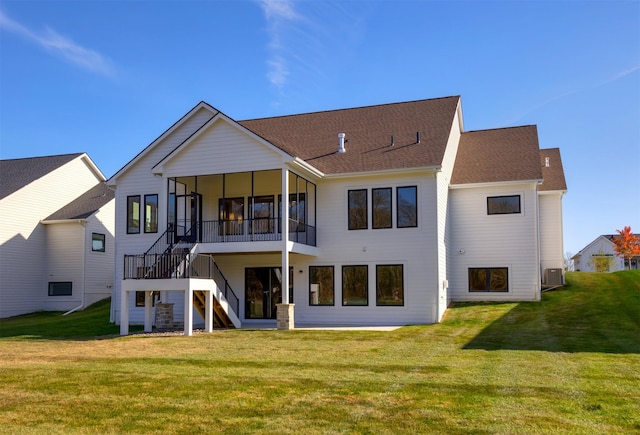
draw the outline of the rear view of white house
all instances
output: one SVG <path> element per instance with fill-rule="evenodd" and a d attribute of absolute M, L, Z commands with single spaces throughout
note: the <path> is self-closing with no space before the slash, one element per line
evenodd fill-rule
<path fill-rule="evenodd" d="M 112 315 L 126 335 L 129 323 L 142 323 L 150 330 L 155 303 L 172 303 L 175 322 L 184 322 L 185 333 L 190 334 L 194 324 L 243 327 L 264 326 L 290 328 L 296 325 L 397 325 L 437 323 L 452 300 L 539 300 L 542 286 L 563 282 L 562 199 L 566 189 L 559 149 L 539 149 L 536 126 L 465 132 L 459 96 L 242 121 L 236 121 L 203 101 L 198 104 L 106 182 L 116 191 L 116 268 Z"/>

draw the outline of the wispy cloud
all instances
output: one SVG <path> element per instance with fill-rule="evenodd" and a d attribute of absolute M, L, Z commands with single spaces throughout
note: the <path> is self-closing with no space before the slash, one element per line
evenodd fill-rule
<path fill-rule="evenodd" d="M 295 9 L 293 1 L 289 0 L 261 0 L 260 4 L 267 21 L 269 41 L 268 43 L 269 55 L 267 62 L 268 71 L 267 76 L 269 82 L 281 91 L 287 83 L 289 72 L 289 67 L 286 54 L 287 52 L 287 47 L 285 39 L 286 27 L 291 24 L 302 20 L 301 16 Z"/>
<path fill-rule="evenodd" d="M 17 35 L 43 48 L 53 54 L 61 57 L 72 64 L 81 68 L 103 75 L 110 76 L 114 74 L 115 70 L 108 58 L 93 50 L 85 48 L 66 37 L 47 27 L 41 32 L 34 31 L 13 20 L 0 11 L 0 29 Z"/>
<path fill-rule="evenodd" d="M 613 74 L 607 78 L 593 84 L 566 91 L 553 96 L 524 110 L 520 115 L 506 122 L 505 124 L 512 124 L 518 121 L 522 118 L 530 113 L 535 111 L 554 102 L 575 94 L 589 90 L 596 89 L 614 82 L 634 73 L 640 69 L 640 65 L 636 65 L 632 67 L 620 72 Z"/>

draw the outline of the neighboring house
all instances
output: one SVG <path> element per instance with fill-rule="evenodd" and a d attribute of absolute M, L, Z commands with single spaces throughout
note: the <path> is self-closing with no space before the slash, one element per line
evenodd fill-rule
<path fill-rule="evenodd" d="M 106 179 L 86 153 L 4 160 L 0 160 L 0 318 L 42 310 L 69 311 L 82 308 L 112 295 L 115 253 L 114 236 L 114 192 L 106 186 Z"/>
<path fill-rule="evenodd" d="M 628 269 L 640 269 L 640 256 L 633 257 L 630 261 L 616 255 L 613 239 L 617 235 L 601 235 L 572 257 L 575 271 L 592 272 L 611 272 Z M 640 234 L 633 234 L 639 238 Z"/>
<path fill-rule="evenodd" d="M 128 334 L 128 323 L 144 323 L 147 330 L 152 327 L 154 302 L 174 303 L 174 322 L 184 322 L 185 333 L 189 335 L 195 322 L 210 330 L 214 322 L 235 327 L 313 325 L 394 325 L 438 323 L 452 300 L 540 300 L 542 284 L 555 285 L 563 281 L 562 200 L 566 187 L 558 148 L 540 150 L 535 126 L 464 132 L 460 97 L 442 98 L 243 121 L 236 121 L 202 101 L 142 151 L 107 182 L 116 190 L 116 273 L 111 320 L 121 321 L 121 334 Z"/>

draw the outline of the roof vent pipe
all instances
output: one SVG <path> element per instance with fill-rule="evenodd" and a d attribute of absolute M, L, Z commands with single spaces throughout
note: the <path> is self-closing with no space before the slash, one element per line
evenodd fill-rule
<path fill-rule="evenodd" d="M 418 132 L 420 131 L 416 132 L 416 143 L 418 143 L 419 145 L 420 141 L 420 132 Z"/>
<path fill-rule="evenodd" d="M 345 138 L 346 134 L 344 133 L 338 133 L 339 142 L 339 146 L 338 153 L 344 153 L 346 152 L 345 145 Z"/>

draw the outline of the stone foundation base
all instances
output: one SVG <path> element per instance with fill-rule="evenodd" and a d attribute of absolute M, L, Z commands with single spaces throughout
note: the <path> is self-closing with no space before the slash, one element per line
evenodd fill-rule
<path fill-rule="evenodd" d="M 289 330 L 294 329 L 294 304 L 277 304 L 277 330 Z"/>
<path fill-rule="evenodd" d="M 173 316 L 173 303 L 156 303 L 155 324 L 157 331 L 168 331 L 174 329 Z"/>

